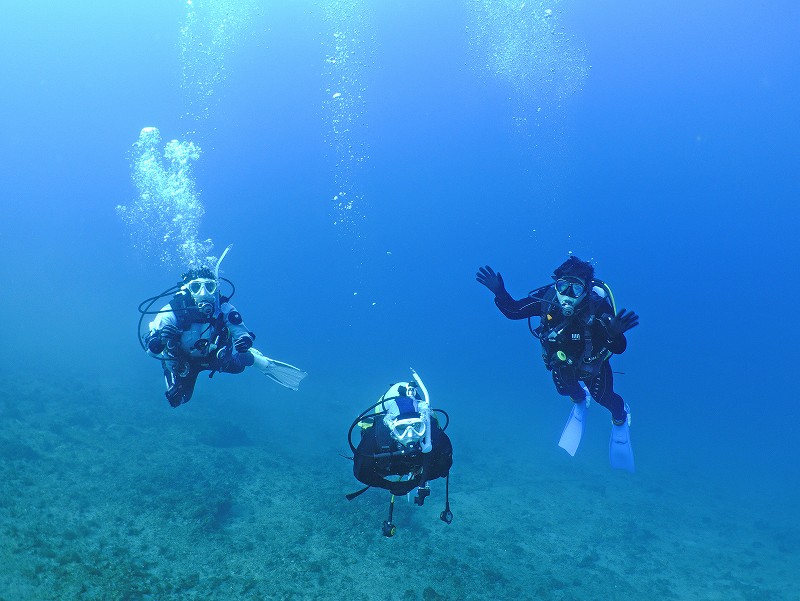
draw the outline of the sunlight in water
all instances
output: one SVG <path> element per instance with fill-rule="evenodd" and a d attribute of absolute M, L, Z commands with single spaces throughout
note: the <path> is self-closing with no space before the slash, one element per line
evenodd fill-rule
<path fill-rule="evenodd" d="M 181 85 L 187 105 L 184 118 L 188 120 L 192 129 L 189 133 L 197 133 L 193 129 L 210 118 L 213 109 L 220 99 L 219 92 L 227 77 L 226 61 L 233 50 L 239 45 L 250 30 L 251 22 L 260 9 L 256 0 L 187 0 L 185 5 L 186 15 L 180 31 L 180 43 L 182 78 Z"/>
<path fill-rule="evenodd" d="M 356 190 L 355 175 L 359 168 L 368 158 L 368 148 L 366 134 L 365 97 L 366 87 L 364 75 L 369 66 L 373 43 L 373 35 L 369 31 L 368 4 L 360 0 L 325 0 L 324 13 L 327 26 L 324 39 L 326 56 L 323 76 L 325 81 L 324 116 L 326 127 L 326 139 L 334 164 L 334 181 L 335 191 L 332 195 L 335 224 L 344 226 L 349 233 L 357 235 L 357 225 L 364 213 L 363 195 Z"/>
<path fill-rule="evenodd" d="M 560 0 L 524 2 L 512 0 L 480 0 L 470 3 L 470 23 L 468 27 L 474 67 L 492 75 L 505 83 L 510 88 L 515 110 L 515 119 L 519 124 L 530 123 L 534 125 L 547 118 L 571 95 L 581 90 L 589 69 L 585 56 L 585 50 L 579 41 L 563 32 L 559 27 L 558 12 L 554 10 Z"/>

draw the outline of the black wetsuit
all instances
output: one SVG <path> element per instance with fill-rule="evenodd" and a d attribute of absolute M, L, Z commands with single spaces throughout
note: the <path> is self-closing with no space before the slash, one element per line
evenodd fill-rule
<path fill-rule="evenodd" d="M 541 340 L 545 365 L 552 373 L 553 380 L 559 394 L 571 397 L 577 403 L 586 397 L 578 382 L 584 381 L 594 400 L 609 410 L 615 423 L 622 423 L 627 417 L 623 399 L 613 391 L 613 374 L 607 358 L 608 353 L 621 354 L 628 345 L 624 334 L 612 336 L 607 324 L 615 314 L 608 300 L 599 296 L 593 291 L 576 306 L 573 316 L 565 317 L 558 305 L 554 288 L 551 286 L 537 291 L 525 299 L 515 300 L 504 290 L 495 297 L 495 303 L 507 318 L 516 320 L 532 317 L 541 317 L 540 324 L 536 331 Z"/>
<path fill-rule="evenodd" d="M 452 465 L 452 446 L 449 438 L 439 425 L 435 418 L 431 418 L 431 440 L 432 450 L 428 453 L 422 453 L 418 448 L 409 452 L 391 437 L 388 428 L 381 417 L 374 420 L 374 425 L 364 429 L 354 457 L 354 475 L 359 481 L 370 486 L 387 489 L 395 495 L 402 495 L 434 479 L 447 476 Z M 391 481 L 387 477 L 405 475 L 411 473 L 416 473 L 411 479 L 402 481 Z"/>

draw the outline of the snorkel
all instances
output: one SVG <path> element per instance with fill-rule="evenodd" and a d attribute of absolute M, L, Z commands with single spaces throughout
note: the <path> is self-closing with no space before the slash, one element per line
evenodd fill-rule
<path fill-rule="evenodd" d="M 430 414 L 430 400 L 428 391 L 417 372 L 412 367 L 411 369 L 413 377 L 423 394 L 424 400 L 428 408 L 426 414 L 429 417 L 425 418 L 429 426 Z M 427 427 L 424 433 L 424 438 L 422 439 L 420 447 L 423 453 L 429 453 L 432 449 L 431 434 L 430 427 Z"/>
<path fill-rule="evenodd" d="M 424 401 L 430 405 L 430 401 L 428 392 L 424 384 L 419 376 L 416 371 L 412 368 L 410 368 L 412 372 L 412 376 L 417 383 L 424 396 Z"/>
<path fill-rule="evenodd" d="M 190 291 L 196 303 L 198 309 L 204 316 L 209 317 L 213 315 L 218 303 L 218 287 L 220 266 L 223 260 L 234 244 L 229 244 L 221 255 L 216 264 L 213 272 L 215 288 L 213 292 L 209 292 L 206 288 L 201 287 L 199 293 L 195 293 L 194 291 Z"/>
<path fill-rule="evenodd" d="M 230 243 L 226 248 L 221 255 L 216 264 L 214 272 L 215 279 L 219 281 L 219 269 L 222 262 L 225 257 L 232 247 L 234 243 Z"/>

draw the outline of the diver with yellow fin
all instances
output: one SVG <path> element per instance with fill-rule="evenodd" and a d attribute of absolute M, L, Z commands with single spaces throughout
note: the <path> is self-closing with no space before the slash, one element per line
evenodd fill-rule
<path fill-rule="evenodd" d="M 430 494 L 429 482 L 438 478 L 446 478 L 445 508 L 439 518 L 448 524 L 453 520 L 449 504 L 449 472 L 452 465 L 452 444 L 445 431 L 449 423 L 449 416 L 442 409 L 431 409 L 428 392 L 418 374 L 412 369 L 413 381 L 395 383 L 372 405 L 361 413 L 353 422 L 348 433 L 348 442 L 353 454 L 353 474 L 365 487 L 345 497 L 350 501 L 372 487 L 383 488 L 391 492 L 389 515 L 383 524 L 383 535 L 389 537 L 395 535 L 396 527 L 392 521 L 395 496 L 404 495 L 416 505 L 421 506 Z M 353 441 L 353 432 L 358 427 L 361 434 L 357 447 Z M 439 424 L 439 415 L 445 419 L 444 425 Z"/>
<path fill-rule="evenodd" d="M 572 457 L 576 452 L 584 431 L 587 409 L 592 399 L 609 410 L 612 417 L 612 430 L 609 446 L 609 457 L 612 468 L 634 471 L 633 453 L 630 441 L 630 409 L 613 389 L 613 374 L 608 358 L 613 354 L 621 354 L 627 347 L 625 332 L 638 325 L 638 314 L 621 309 L 618 313 L 608 284 L 594 278 L 594 266 L 571 255 L 567 260 L 553 271 L 553 282 L 530 292 L 526 298 L 516 300 L 506 291 L 502 275 L 488 266 L 479 268 L 475 279 L 495 294 L 495 304 L 508 319 L 528 319 L 530 331 L 541 342 L 543 359 L 559 394 L 571 397 L 574 404 L 559 443 Z M 530 317 L 540 317 L 540 324 L 534 329 L 531 324 Z"/>
<path fill-rule="evenodd" d="M 191 399 L 198 375 L 203 371 L 210 371 L 209 378 L 216 373 L 242 373 L 246 367 L 255 366 L 274 381 L 295 391 L 307 373 L 300 369 L 267 357 L 252 346 L 256 335 L 245 326 L 241 315 L 230 302 L 236 288 L 231 281 L 219 276 L 219 267 L 232 245 L 228 245 L 212 270 L 207 267 L 192 268 L 182 275 L 182 281 L 154 297 L 149 298 L 140 303 L 139 337 L 142 348 L 152 357 L 161 361 L 167 389 L 165 395 L 171 406 L 178 407 Z M 147 334 L 141 336 L 141 326 L 145 315 L 155 315 Z M 170 302 L 157 312 L 149 310 L 157 300 L 171 296 Z M 231 292 L 227 296 L 220 293 L 220 280 L 230 284 Z"/>

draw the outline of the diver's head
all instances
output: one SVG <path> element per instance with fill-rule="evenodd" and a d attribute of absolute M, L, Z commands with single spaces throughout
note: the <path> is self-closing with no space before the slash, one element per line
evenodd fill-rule
<path fill-rule="evenodd" d="M 402 446 L 409 447 L 419 442 L 425 435 L 427 427 L 415 404 L 413 410 L 399 415 L 387 415 L 385 421 L 392 437 Z M 422 397 L 419 391 L 417 382 L 413 381 L 402 384 L 397 384 L 397 390 L 398 400 L 404 397 L 416 401 L 421 401 Z M 398 409 L 402 410 L 398 404 Z"/>
<path fill-rule="evenodd" d="M 392 419 L 387 420 L 386 423 L 393 439 L 397 441 L 400 445 L 407 447 L 420 442 L 425 435 L 427 428 L 425 422 L 418 413 L 413 413 L 409 414 L 402 414 Z"/>
<path fill-rule="evenodd" d="M 555 289 L 558 302 L 564 316 L 568 317 L 574 314 L 576 308 L 587 296 L 592 284 L 594 276 L 594 269 L 592 265 L 574 256 L 570 256 L 567 260 L 554 270 L 553 279 L 555 279 Z"/>
<path fill-rule="evenodd" d="M 413 381 L 398 387 L 398 392 L 400 396 L 407 396 L 413 399 L 418 400 L 422 399 L 418 388 L 418 384 L 414 381 Z"/>
<path fill-rule="evenodd" d="M 192 268 L 182 275 L 183 282 L 182 289 L 187 290 L 191 295 L 200 313 L 207 317 L 211 317 L 217 304 L 218 282 L 213 272 L 208 267 Z"/>

